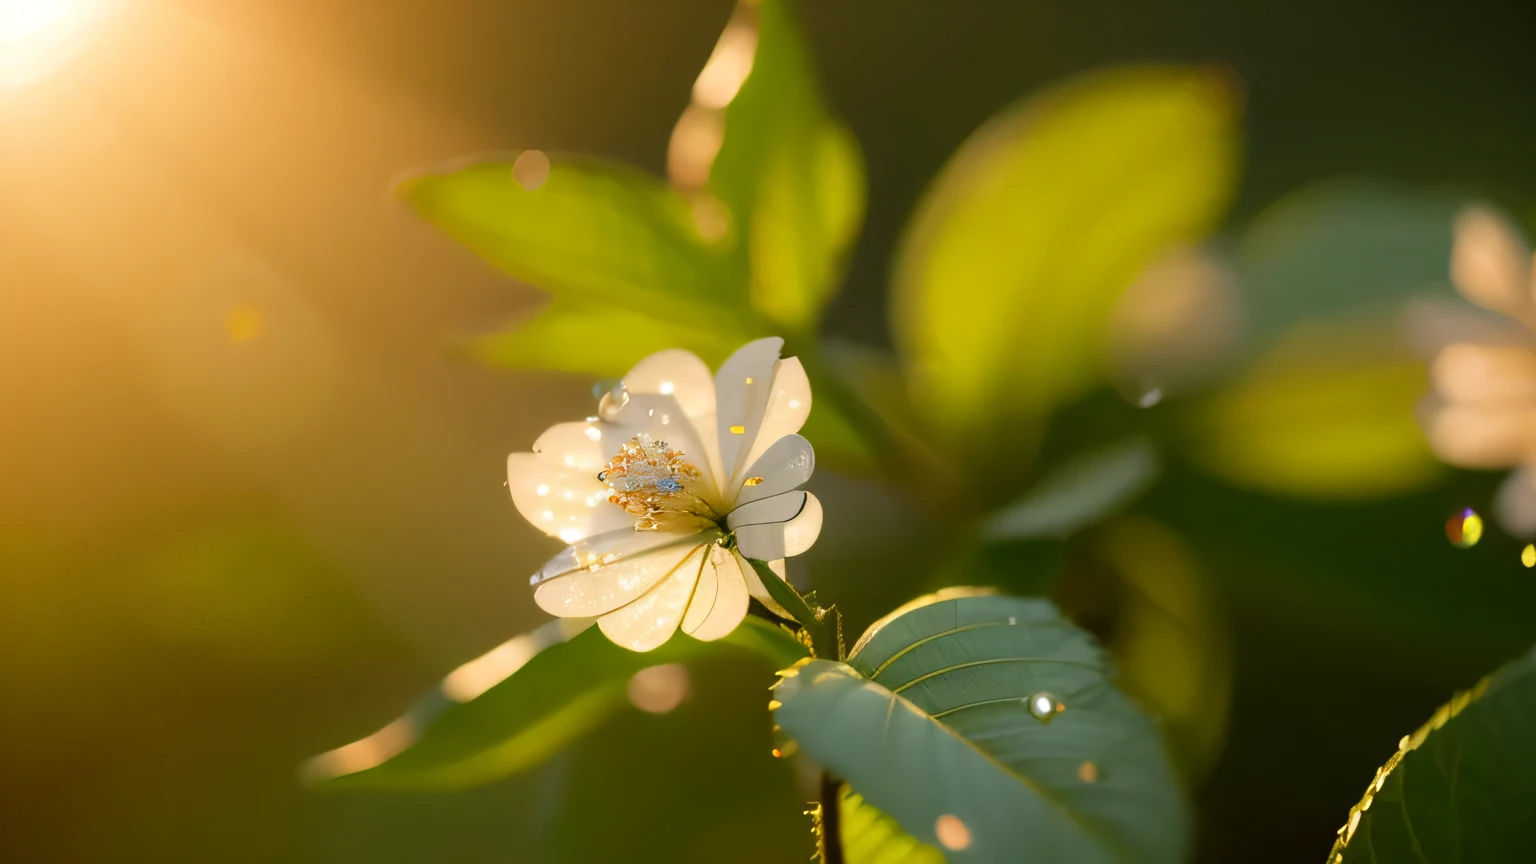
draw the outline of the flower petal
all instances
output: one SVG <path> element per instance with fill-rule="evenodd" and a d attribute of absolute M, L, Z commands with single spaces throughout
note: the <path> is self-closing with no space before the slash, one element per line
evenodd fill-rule
<path fill-rule="evenodd" d="M 1530 310 L 1530 251 L 1516 229 L 1494 211 L 1485 207 L 1472 207 L 1462 212 L 1456 221 L 1451 266 L 1451 277 L 1458 291 L 1470 301 L 1485 308 L 1519 316 Z"/>
<path fill-rule="evenodd" d="M 547 462 L 561 467 L 579 470 L 595 476 L 627 437 L 617 440 L 606 440 L 616 438 L 620 432 L 614 425 L 595 421 L 559 423 L 549 428 L 535 441 L 532 450 Z"/>
<path fill-rule="evenodd" d="M 1446 462 L 1465 467 L 1502 467 L 1522 462 L 1536 451 L 1536 406 L 1477 406 L 1448 403 L 1430 396 L 1419 405 L 1419 415 L 1427 438 L 1434 452 Z"/>
<path fill-rule="evenodd" d="M 1536 470 L 1528 463 L 1520 467 L 1510 474 L 1501 485 L 1496 495 L 1495 510 L 1500 524 L 1511 534 L 1521 537 L 1530 537 L 1536 534 Z"/>
<path fill-rule="evenodd" d="M 814 470 L 814 451 L 809 441 L 796 433 L 780 437 L 759 457 L 753 461 L 741 480 L 742 484 L 755 480 L 751 485 L 742 485 L 735 499 L 735 506 L 739 507 L 751 502 L 761 500 L 795 489 L 809 480 Z"/>
<path fill-rule="evenodd" d="M 796 490 L 749 503 L 733 510 L 727 519 L 727 526 L 733 530 L 746 526 L 760 524 L 775 524 L 789 521 L 799 515 L 805 507 L 809 493 Z"/>
<path fill-rule="evenodd" d="M 751 476 L 749 469 L 769 448 L 785 436 L 797 433 L 803 426 L 811 409 L 812 399 L 809 381 L 799 360 L 792 357 L 780 361 L 776 366 L 762 420 L 755 428 L 747 427 L 745 435 L 750 444 L 744 445 L 744 452 L 739 456 L 727 489 L 728 493 L 738 491 L 746 477 Z"/>
<path fill-rule="evenodd" d="M 655 353 L 640 361 L 622 379 L 625 388 L 632 397 L 638 395 L 674 396 L 680 409 L 690 418 L 713 414 L 716 410 L 714 381 L 707 366 L 695 355 L 685 350 L 675 349 Z"/>
<path fill-rule="evenodd" d="M 730 634 L 746 616 L 750 598 L 744 576 L 735 553 L 715 545 L 710 547 L 708 560 L 704 567 L 692 601 L 683 620 L 682 628 L 685 633 L 704 641 L 712 641 Z M 706 582 L 710 586 L 706 595 Z"/>
<path fill-rule="evenodd" d="M 1430 368 L 1431 380 L 1435 390 L 1450 401 L 1464 403 L 1498 403 L 1536 400 L 1536 352 L 1524 348 L 1492 346 L 1464 343 L 1447 346 L 1435 359 Z"/>
<path fill-rule="evenodd" d="M 616 644 L 637 652 L 650 651 L 666 642 L 677 629 L 689 605 L 703 568 L 713 547 L 709 546 L 692 548 L 653 588 L 634 601 L 600 618 L 598 624 L 604 634 Z"/>
<path fill-rule="evenodd" d="M 722 365 L 715 377 L 719 447 L 723 466 L 721 485 L 722 492 L 733 492 L 732 478 L 750 450 L 760 427 L 772 392 L 771 387 L 783 340 L 773 337 L 753 341 L 739 349 Z"/>
<path fill-rule="evenodd" d="M 631 528 L 599 535 L 572 545 L 547 562 L 530 580 L 534 587 L 536 603 L 548 613 L 563 617 L 588 617 L 606 614 L 636 600 L 658 584 L 690 554 L 719 537 L 719 531 L 695 533 L 636 532 Z"/>
<path fill-rule="evenodd" d="M 632 526 L 633 517 L 608 501 L 609 490 L 597 480 L 594 471 L 554 464 L 542 456 L 532 453 L 514 453 L 508 456 L 508 487 L 518 512 L 537 528 L 568 543 L 573 543 L 589 536 Z"/>
<path fill-rule="evenodd" d="M 745 557 L 767 561 L 801 554 L 811 546 L 820 534 L 824 512 L 813 494 L 796 492 L 755 503 L 742 510 L 765 505 L 784 497 L 804 495 L 803 507 L 788 521 L 751 524 L 743 524 L 735 533 L 738 548 Z"/>
<path fill-rule="evenodd" d="M 756 570 L 747 559 L 737 549 L 734 554 L 743 573 L 749 593 L 777 616 L 792 620 L 793 616 L 768 592 Z M 769 569 L 781 579 L 785 579 L 785 561 L 781 559 L 767 561 Z"/>

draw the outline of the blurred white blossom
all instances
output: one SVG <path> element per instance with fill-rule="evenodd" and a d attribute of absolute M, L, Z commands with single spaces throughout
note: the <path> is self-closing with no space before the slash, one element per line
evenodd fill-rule
<path fill-rule="evenodd" d="M 1434 452 L 1450 464 L 1476 468 L 1517 466 L 1498 492 L 1495 510 L 1500 522 L 1513 534 L 1536 534 L 1536 282 L 1531 249 L 1515 227 L 1486 206 L 1465 209 L 1456 222 L 1450 275 L 1457 290 L 1470 302 L 1506 317 L 1483 316 L 1467 310 L 1448 314 L 1420 307 L 1410 319 L 1410 337 L 1433 358 L 1430 368 L 1431 393 L 1420 404 L 1420 418 Z"/>

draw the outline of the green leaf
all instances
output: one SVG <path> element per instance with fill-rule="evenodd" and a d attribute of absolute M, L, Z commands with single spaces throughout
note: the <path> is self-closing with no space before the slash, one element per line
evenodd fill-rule
<path fill-rule="evenodd" d="M 1250 342 L 1265 347 L 1293 326 L 1305 321 L 1366 312 L 1394 313 L 1405 298 L 1432 290 L 1452 297 L 1448 276 L 1453 222 L 1467 201 L 1455 195 L 1416 191 L 1376 182 L 1335 181 L 1306 188 L 1267 208 L 1245 229 L 1236 247 L 1233 262 L 1243 293 Z"/>
<path fill-rule="evenodd" d="M 862 220 L 865 197 L 864 168 L 859 146 L 846 126 L 831 114 L 822 97 L 809 50 L 783 0 L 764 0 L 756 5 L 756 47 L 750 73 L 724 111 L 724 138 L 710 171 L 707 190 L 723 202 L 736 220 L 750 274 L 750 296 L 754 307 L 793 332 L 806 332 L 814 327 L 841 277 L 843 257 Z M 752 7 L 744 5 L 733 25 L 750 16 Z"/>
<path fill-rule="evenodd" d="M 531 318 L 504 332 L 478 337 L 469 343 L 469 352 L 479 362 L 502 368 L 573 372 L 601 377 L 620 376 L 648 354 L 672 348 L 684 348 L 695 353 L 712 367 L 718 367 L 738 346 L 760 334 L 747 334 L 734 328 L 708 329 L 693 327 L 681 318 L 657 318 L 614 305 L 598 306 L 557 299 L 536 312 Z"/>
<path fill-rule="evenodd" d="M 844 784 L 840 799 L 840 831 L 844 860 L 849 864 L 944 864 L 945 858 L 937 848 L 920 842 L 901 829 L 894 819 L 871 806 Z"/>
<path fill-rule="evenodd" d="M 656 651 L 636 654 L 613 644 L 595 627 L 573 635 L 572 631 L 591 622 L 554 621 L 499 648 L 448 676 L 439 688 L 423 697 L 408 713 L 373 736 L 311 759 L 303 771 L 308 780 L 327 788 L 383 788 L 449 790 L 478 786 L 537 766 L 594 729 L 623 708 L 630 678 L 648 668 L 746 649 L 782 668 L 805 655 L 804 649 L 788 632 L 759 618 L 748 617 L 732 634 L 718 642 L 700 642 L 679 633 Z"/>
<path fill-rule="evenodd" d="M 1216 223 L 1229 199 L 1237 163 L 1236 100 L 1228 80 L 1211 68 L 1127 67 L 1078 78 L 1034 96 L 987 123 L 963 145 L 925 195 L 902 242 L 893 277 L 893 326 L 919 409 L 941 432 L 975 450 L 976 433 L 995 435 L 1008 428 L 1010 447 L 1016 447 L 1022 433 L 1007 424 L 1035 420 L 1094 385 L 1102 377 L 1106 326 L 1115 300 L 1161 252 L 1203 237 Z"/>
<path fill-rule="evenodd" d="M 530 189 L 515 180 L 511 157 L 449 164 L 399 182 L 395 194 L 413 210 L 510 275 L 556 296 L 622 307 L 662 320 L 703 313 L 710 307 L 744 308 L 746 288 L 727 257 L 702 240 L 686 200 L 653 177 L 624 166 L 588 158 L 555 156 L 546 180 Z"/>
<path fill-rule="evenodd" d="M 1378 321 L 1300 325 L 1262 354 L 1242 376 L 1204 402 L 1194 406 L 1185 421 L 1187 454 L 1196 464 L 1236 485 L 1268 492 L 1317 500 L 1353 500 L 1401 494 L 1428 484 L 1442 473 L 1415 419 L 1414 407 L 1429 387 L 1426 368 Z"/>
<path fill-rule="evenodd" d="M 918 841 L 943 849 L 950 862 L 1028 860 L 1090 862 L 1183 860 L 1186 844 L 1186 821 L 1181 797 L 1153 726 L 1112 684 L 1108 661 L 1091 637 L 1064 621 L 1051 603 L 953 588 L 898 609 L 864 633 L 845 664 L 813 659 L 778 684 L 776 721 L 812 758 L 827 766 Z M 1038 701 L 1044 708 L 1039 719 L 1030 706 Z"/>
<path fill-rule="evenodd" d="M 1536 846 L 1536 823 L 1530 819 L 1536 803 L 1536 651 L 1508 664 L 1440 708 L 1422 728 L 1402 739 L 1398 752 L 1376 773 L 1361 801 L 1353 807 L 1329 858 L 1330 864 L 1394 864 L 1398 862 L 1525 861 Z"/>
<path fill-rule="evenodd" d="M 1049 473 L 1024 496 L 992 514 L 982 526 L 982 537 L 991 540 L 1011 540 L 1067 536 L 1100 520 L 1126 506 L 1150 487 L 1159 469 L 1158 453 L 1152 442 L 1144 437 L 1136 437 L 1100 451 L 1077 459 Z"/>

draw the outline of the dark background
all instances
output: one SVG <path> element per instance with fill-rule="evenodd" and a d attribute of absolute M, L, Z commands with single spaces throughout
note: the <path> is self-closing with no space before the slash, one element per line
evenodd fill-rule
<path fill-rule="evenodd" d="M 670 129 L 730 10 L 728 2 L 156 2 L 125 7 L 65 69 L 0 100 L 0 861 L 795 861 L 810 853 L 790 768 L 769 759 L 763 669 L 730 663 L 696 670 L 693 700 L 664 718 L 630 713 L 549 766 L 477 792 L 438 797 L 312 795 L 295 781 L 303 757 L 373 731 L 450 668 L 539 621 L 523 579 L 553 548 L 518 519 L 501 486 L 503 458 L 551 422 L 586 412 L 586 381 L 482 370 L 449 361 L 441 348 L 455 335 L 491 329 L 539 295 L 510 284 L 387 201 L 387 181 L 402 169 L 473 151 L 531 147 L 618 157 L 660 174 Z M 1525 217 L 1536 207 L 1536 5 L 1517 3 L 823 3 L 800 6 L 830 99 L 862 142 L 869 170 L 869 211 L 848 284 L 827 319 L 830 333 L 886 346 L 886 263 L 914 199 L 954 148 L 991 113 L 1056 78 L 1104 64 L 1148 59 L 1225 64 L 1245 83 L 1247 156 L 1233 224 L 1310 181 L 1351 174 L 1473 189 Z M 1233 689 L 1226 750 L 1198 790 L 1200 861 L 1318 861 L 1375 768 L 1447 695 L 1531 643 L 1532 577 L 1515 565 L 1519 543 L 1494 533 L 1473 551 L 1452 550 L 1440 530 L 1452 508 L 1488 499 L 1495 477 L 1461 474 L 1422 494 L 1375 505 L 1305 505 L 1234 491 L 1177 466 L 1139 509 L 1182 532 L 1210 575 L 1232 643 Z M 197 337 L 216 322 L 188 299 L 215 281 L 303 335 L 285 355 L 233 360 Z M 810 562 L 811 578 L 833 595 L 846 583 L 854 629 L 907 596 L 878 588 L 880 573 L 833 569 L 835 549 Z M 828 487 L 830 533 L 839 481 Z"/>

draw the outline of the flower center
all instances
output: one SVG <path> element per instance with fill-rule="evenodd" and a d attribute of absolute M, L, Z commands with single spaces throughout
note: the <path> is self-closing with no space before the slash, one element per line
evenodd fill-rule
<path fill-rule="evenodd" d="M 718 521 L 718 516 L 699 492 L 703 472 L 686 460 L 684 453 L 642 432 L 626 442 L 597 476 L 612 490 L 608 500 L 635 516 L 634 529 L 641 531 L 651 531 L 703 520 Z"/>

